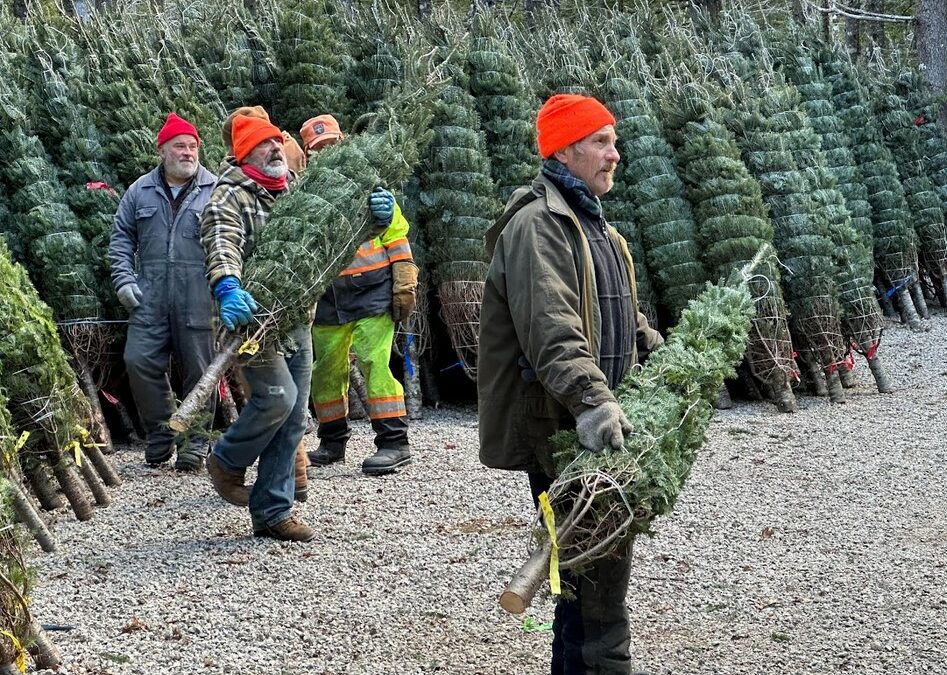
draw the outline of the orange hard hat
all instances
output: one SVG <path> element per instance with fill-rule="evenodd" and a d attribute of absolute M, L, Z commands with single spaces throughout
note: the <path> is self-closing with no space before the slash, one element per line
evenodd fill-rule
<path fill-rule="evenodd" d="M 300 129 L 300 135 L 303 141 L 303 146 L 306 151 L 317 150 L 329 143 L 344 138 L 337 120 L 331 115 L 325 114 L 307 120 Z"/>

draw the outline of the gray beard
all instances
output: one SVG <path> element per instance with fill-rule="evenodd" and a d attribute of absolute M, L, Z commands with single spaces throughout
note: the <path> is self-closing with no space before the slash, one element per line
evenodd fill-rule
<path fill-rule="evenodd" d="M 179 181 L 183 183 L 188 181 L 197 173 L 198 165 L 196 162 L 191 166 L 187 166 L 182 163 L 170 160 L 165 160 L 164 164 L 165 174 L 173 180 Z"/>
<path fill-rule="evenodd" d="M 269 165 L 269 164 L 261 168 L 262 173 L 271 178 L 279 179 L 287 175 L 288 171 L 287 165 L 285 163 L 278 166 Z"/>

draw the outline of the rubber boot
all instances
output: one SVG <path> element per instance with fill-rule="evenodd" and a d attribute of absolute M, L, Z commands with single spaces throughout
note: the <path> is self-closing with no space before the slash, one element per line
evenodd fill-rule
<path fill-rule="evenodd" d="M 362 472 L 368 475 L 381 475 L 393 472 L 398 468 L 411 463 L 412 459 L 410 453 L 409 446 L 405 445 L 397 448 L 378 448 L 374 454 L 366 458 L 362 464 Z"/>
<path fill-rule="evenodd" d="M 344 460 L 345 456 L 345 443 L 326 441 L 322 441 L 316 451 L 312 451 L 308 453 L 308 459 L 313 465 L 322 466 L 330 465 Z"/>
<path fill-rule="evenodd" d="M 308 497 L 308 485 L 307 468 L 309 463 L 304 443 L 301 441 L 297 448 L 295 463 L 295 482 L 294 499 L 298 502 L 306 502 Z"/>

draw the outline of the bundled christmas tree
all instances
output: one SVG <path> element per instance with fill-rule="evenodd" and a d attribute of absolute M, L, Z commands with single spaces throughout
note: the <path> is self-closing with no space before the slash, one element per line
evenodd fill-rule
<path fill-rule="evenodd" d="M 795 41 L 786 48 L 783 60 L 788 77 L 795 82 L 802 98 L 802 106 L 812 124 L 799 130 L 797 148 L 794 153 L 800 168 L 808 172 L 814 189 L 813 197 L 827 221 L 835 249 L 835 259 L 843 332 L 851 348 L 865 355 L 880 392 L 891 392 L 892 386 L 878 354 L 884 323 L 873 287 L 873 262 L 870 211 L 864 186 L 856 182 L 858 175 L 850 149 L 850 143 L 831 100 L 832 88 L 820 76 L 813 61 L 799 50 Z M 850 369 L 842 370 L 843 382 Z"/>
<path fill-rule="evenodd" d="M 732 133 L 718 121 L 720 115 L 713 102 L 720 94 L 709 89 L 709 83 L 699 84 L 693 79 L 676 78 L 665 82 L 661 89 L 661 110 L 685 189 L 684 193 L 694 210 L 697 239 L 702 259 L 712 278 L 725 279 L 742 267 L 765 245 L 773 245 L 773 231 L 759 185 L 752 177 L 743 162 Z M 791 386 L 798 377 L 788 322 L 788 314 L 781 290 L 779 268 L 773 259 L 761 263 L 748 283 L 755 307 L 746 353 L 746 363 L 766 398 L 774 402 L 782 412 L 791 412 L 797 408 Z"/>
<path fill-rule="evenodd" d="M 450 82 L 434 106 L 433 139 L 427 150 L 421 169 L 421 216 L 441 306 L 441 313 L 453 346 L 464 369 L 472 378 L 475 373 L 479 334 L 479 314 L 484 282 L 488 265 L 484 249 L 484 235 L 502 210 L 491 176 L 491 165 L 486 150 L 486 142 L 462 68 L 452 63 L 447 63 Z"/>
<path fill-rule="evenodd" d="M 77 42 L 85 56 L 88 78 L 81 88 L 82 101 L 95 116 L 94 121 L 102 136 L 108 162 L 122 185 L 129 185 L 157 164 L 155 145 L 157 132 L 168 111 L 163 112 L 150 97 L 146 95 L 114 45 L 101 31 L 88 30 L 80 33 L 81 40 Z"/>
<path fill-rule="evenodd" d="M 63 350 L 49 309 L 40 299 L 22 267 L 13 263 L 5 246 L 0 245 L 0 351 L 3 355 L 3 378 L 0 385 L 8 397 L 15 427 L 30 434 L 20 453 L 33 456 L 26 461 L 46 461 L 52 466 L 55 476 L 78 518 L 84 520 L 92 517 L 92 509 L 81 486 L 76 470 L 80 469 L 99 503 L 108 503 L 108 496 L 98 476 L 107 475 L 110 468 L 88 432 L 90 411 Z M 84 460 L 90 458 L 98 473 Z"/>
<path fill-rule="evenodd" d="M 947 211 L 947 133 L 938 119 L 940 102 L 922 76 L 916 69 L 902 66 L 896 79 L 893 84 L 895 93 L 902 98 L 909 112 L 913 115 L 920 134 L 920 148 L 926 172 L 932 182 L 943 209 Z"/>
<path fill-rule="evenodd" d="M 470 91 L 473 95 L 487 141 L 492 177 L 498 188 L 500 198 L 505 202 L 517 188 L 531 183 L 538 171 L 539 157 L 535 147 L 535 112 L 529 102 L 529 96 L 520 72 L 506 45 L 497 35 L 496 18 L 482 11 L 475 19 L 473 30 L 475 36 L 467 58 Z"/>
<path fill-rule="evenodd" d="M 853 156 L 862 174 L 872 212 L 874 256 L 881 289 L 895 298 L 904 320 L 916 329 L 924 329 L 909 291 L 917 279 L 917 254 L 914 233 L 902 185 L 893 158 L 884 143 L 876 121 L 868 106 L 867 95 L 856 77 L 851 63 L 841 51 L 821 45 L 813 54 L 833 89 L 833 103 L 850 137 Z"/>
<path fill-rule="evenodd" d="M 705 437 L 720 388 L 743 357 L 754 305 L 745 281 L 766 251 L 754 260 L 743 275 L 736 274 L 727 286 L 710 286 L 686 307 L 665 344 L 651 355 L 642 370 L 631 370 L 616 392 L 618 402 L 635 429 L 626 437 L 622 451 L 583 452 L 573 431 L 556 436 L 558 476 L 548 491 L 548 508 L 539 509 L 531 535 L 531 555 L 500 597 L 501 607 L 513 613 L 523 613 L 549 572 L 552 551 L 556 550 L 558 569 L 578 569 L 608 555 L 638 534 L 651 533 L 655 517 L 672 512 Z"/>
<path fill-rule="evenodd" d="M 806 115 L 800 109 L 800 98 L 797 90 L 773 76 L 772 81 L 761 82 L 761 94 L 740 88 L 740 80 L 731 85 L 735 93 L 734 110 L 728 111 L 727 123 L 740 146 L 745 164 L 760 184 L 764 199 L 769 206 L 776 250 L 788 273 L 782 276 L 784 294 L 790 311 L 790 326 L 793 342 L 808 366 L 810 375 L 820 392 L 823 372 L 832 401 L 841 401 L 845 398 L 837 372 L 845 352 L 839 316 L 839 301 L 834 257 L 836 250 L 828 220 L 813 195 L 815 189 L 808 173 L 800 169 L 795 155 L 806 150 L 804 139 L 808 123 Z"/>
<path fill-rule="evenodd" d="M 348 103 L 345 97 L 345 79 L 346 67 L 342 45 L 337 29 L 339 5 L 328 0 L 311 1 L 291 0 L 281 5 L 279 11 L 279 39 L 276 46 L 278 96 L 273 114 L 282 126 L 293 131 L 298 131 L 306 120 L 317 115 L 332 114 L 343 124 L 347 121 Z"/>
<path fill-rule="evenodd" d="M 246 105 L 269 104 L 270 100 L 262 101 L 256 78 L 267 79 L 267 63 L 258 64 L 261 55 L 250 49 L 247 31 L 253 28 L 235 7 L 227 7 L 222 11 L 203 16 L 193 27 L 193 37 L 186 43 L 187 49 L 210 85 L 219 97 L 227 112 Z"/>
<path fill-rule="evenodd" d="M 387 105 L 364 133 L 348 135 L 344 141 L 328 146 L 312 157 L 300 181 L 290 193 L 276 201 L 267 219 L 267 226 L 255 236 L 253 253 L 245 262 L 242 277 L 243 285 L 254 297 L 260 307 L 255 324 L 230 339 L 180 406 L 170 422 L 171 429 L 185 432 L 243 345 L 285 339 L 288 332 L 308 322 L 311 311 L 328 286 L 351 261 L 356 249 L 375 227 L 368 208 L 367 197 L 376 186 L 385 185 L 397 189 L 417 166 L 430 118 L 425 97 L 436 94 L 436 87 L 425 92 L 406 83 L 421 82 L 421 74 L 406 79 L 405 92 Z M 407 111 L 402 104 L 411 99 L 416 105 Z"/>
<path fill-rule="evenodd" d="M 644 245 L 646 262 L 656 287 L 661 305 L 668 314 L 669 324 L 673 325 L 688 301 L 694 298 L 709 278 L 699 256 L 694 221 L 690 206 L 683 196 L 683 186 L 678 175 L 671 147 L 665 139 L 662 126 L 640 88 L 632 81 L 614 72 L 608 72 L 604 84 L 605 97 L 612 105 L 611 111 L 617 118 L 618 149 L 621 156 L 622 178 L 628 189 L 629 202 L 634 206 L 633 218 L 640 226 Z"/>
<path fill-rule="evenodd" d="M 917 238 L 918 253 L 921 270 L 929 279 L 943 306 L 947 308 L 947 228 L 944 221 L 944 212 L 934 186 L 926 170 L 921 149 L 921 137 L 913 115 L 908 111 L 905 101 L 894 93 L 889 81 L 889 74 L 880 66 L 872 79 L 874 110 L 882 131 L 882 136 L 896 163 Z"/>

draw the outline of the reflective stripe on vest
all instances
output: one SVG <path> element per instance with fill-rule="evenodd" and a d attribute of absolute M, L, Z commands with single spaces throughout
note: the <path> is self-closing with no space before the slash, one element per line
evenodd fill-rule
<path fill-rule="evenodd" d="M 388 266 L 389 262 L 387 250 L 382 246 L 375 243 L 378 240 L 374 239 L 360 245 L 355 255 L 355 259 L 345 270 L 341 272 L 341 276 L 345 276 L 359 274 Z"/>
<path fill-rule="evenodd" d="M 408 260 L 413 260 L 412 254 L 409 242 L 407 238 L 403 238 L 392 241 L 387 248 L 387 254 L 389 262 L 394 262 Z"/>

